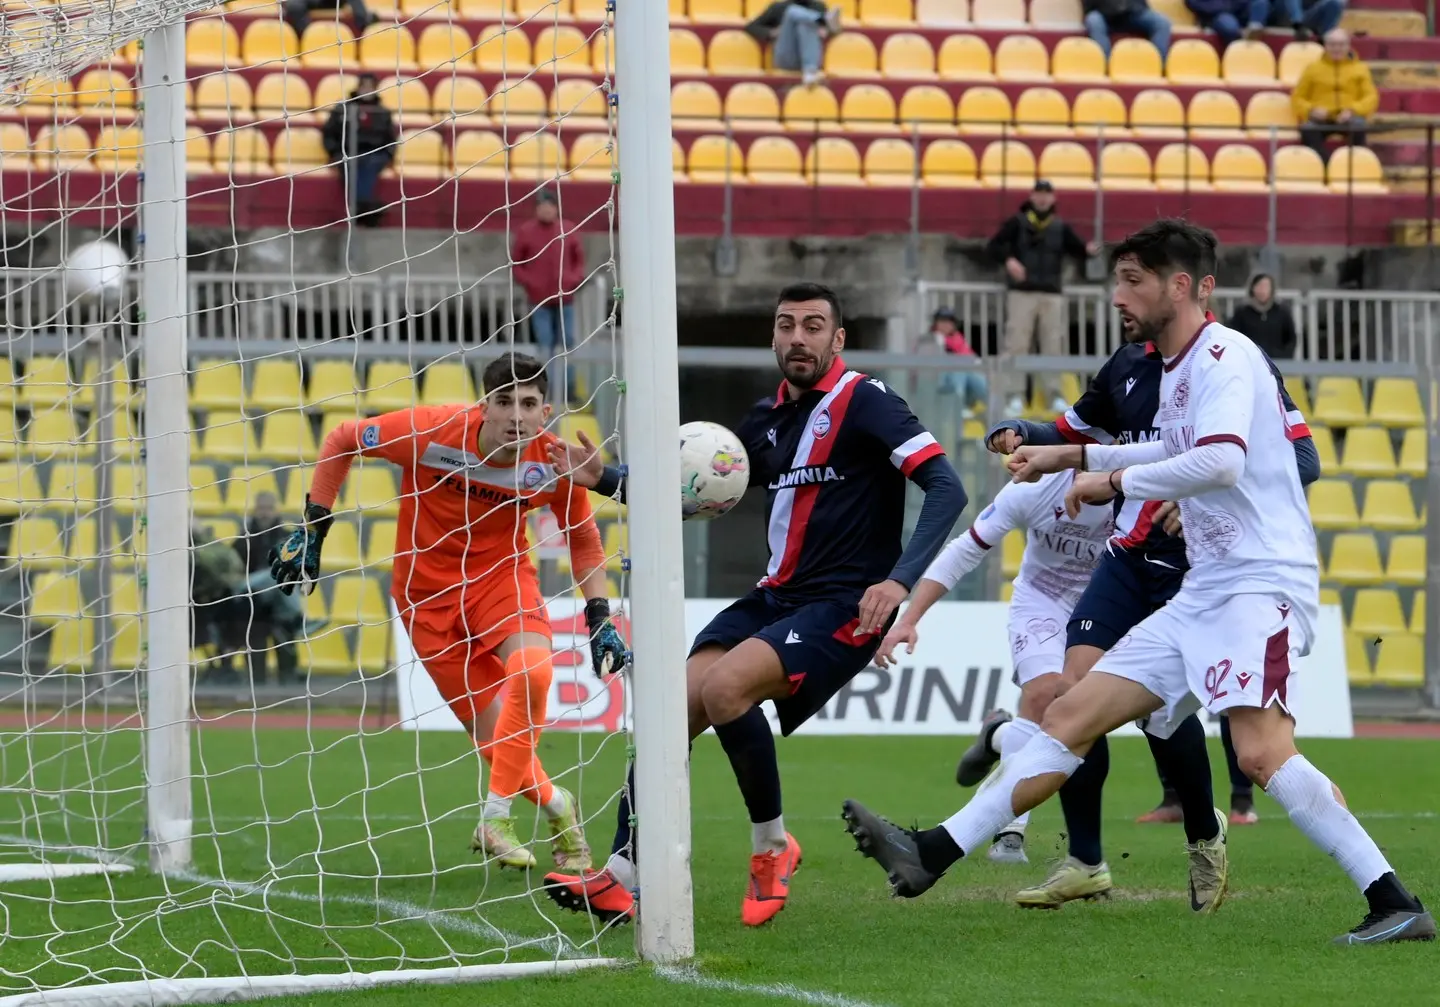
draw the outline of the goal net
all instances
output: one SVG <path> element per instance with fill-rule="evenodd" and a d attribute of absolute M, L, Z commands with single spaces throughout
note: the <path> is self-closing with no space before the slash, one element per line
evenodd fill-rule
<path fill-rule="evenodd" d="M 573 443 L 582 432 L 618 459 L 624 387 L 618 338 L 613 5 L 604 0 L 362 0 L 315 2 L 155 0 L 6 0 L 0 7 L 0 187 L 5 245 L 0 315 L 7 346 L 0 385 L 0 933 L 0 1004 L 203 1002 L 395 981 L 443 982 L 577 968 L 633 954 L 630 932 L 558 909 L 541 888 L 554 863 L 549 816 L 519 795 L 510 806 L 518 837 L 537 865 L 517 872 L 470 848 L 492 773 L 417 658 L 391 592 L 406 495 L 432 488 L 379 458 L 356 458 L 336 501 L 314 594 L 277 592 L 266 556 L 300 520 L 321 446 L 341 424 L 411 407 L 478 402 L 484 364 L 512 350 L 548 361 L 553 432 Z M 574 794 L 597 868 L 608 854 L 633 738 L 624 682 L 595 678 L 569 540 L 579 518 L 490 499 L 476 488 L 505 478 L 459 471 L 477 515 L 512 514 L 527 543 L 503 569 L 537 568 L 553 634 L 554 674 L 537 752 L 552 780 Z M 592 494 L 612 612 L 627 634 L 628 530 L 625 506 Z M 455 647 L 475 646 L 458 625 Z"/>

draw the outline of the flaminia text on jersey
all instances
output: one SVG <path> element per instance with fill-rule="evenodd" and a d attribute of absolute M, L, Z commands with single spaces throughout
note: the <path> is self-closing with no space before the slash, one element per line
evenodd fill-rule
<path fill-rule="evenodd" d="M 776 480 L 769 485 L 770 490 L 783 489 L 803 485 L 839 481 L 843 481 L 844 477 L 838 474 L 833 466 L 807 466 L 788 471 L 779 475 Z"/>

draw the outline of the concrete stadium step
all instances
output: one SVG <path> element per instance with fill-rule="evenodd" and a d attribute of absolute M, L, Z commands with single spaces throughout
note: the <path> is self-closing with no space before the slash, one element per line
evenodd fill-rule
<path fill-rule="evenodd" d="M 1380 90 L 1395 89 L 1428 90 L 1440 89 L 1440 63 L 1425 60 L 1403 61 L 1382 60 L 1371 63 L 1371 70 L 1376 85 Z"/>
<path fill-rule="evenodd" d="M 1424 38 L 1427 34 L 1426 15 L 1413 11 L 1381 10 L 1360 10 L 1348 8 L 1342 18 L 1342 26 L 1353 33 L 1365 33 L 1371 36 Z"/>

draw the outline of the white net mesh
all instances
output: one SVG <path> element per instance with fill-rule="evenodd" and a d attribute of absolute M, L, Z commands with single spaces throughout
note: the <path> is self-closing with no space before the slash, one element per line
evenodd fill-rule
<path fill-rule="evenodd" d="M 41 3 L 4 6 L 0 182 L 6 235 L 0 322 L 8 341 L 0 387 L 0 839 L 0 996 L 139 980 L 359 972 L 595 958 L 629 948 L 584 917 L 563 915 L 537 887 L 553 861 L 548 816 L 517 796 L 512 816 L 539 869 L 512 873 L 469 849 L 491 773 L 415 659 L 390 595 L 399 523 L 425 489 L 379 458 L 356 459 L 337 501 L 315 594 L 286 597 L 271 588 L 265 554 L 299 518 L 326 435 L 344 423 L 421 405 L 474 404 L 483 365 L 510 349 L 550 360 L 554 432 L 573 442 L 581 430 L 615 455 L 619 382 L 613 311 L 611 32 L 604 0 L 373 0 L 370 4 L 230 2 L 186 22 L 185 135 L 147 142 L 142 33 L 200 3 Z M 61 264 L 95 238 L 142 257 L 141 200 L 187 200 L 189 230 L 187 297 L 189 454 L 159 459 L 189 469 L 191 533 L 163 532 L 189 555 L 191 865 L 167 876 L 149 870 L 147 831 L 148 576 L 147 468 L 160 446 L 146 435 L 145 323 L 174 312 L 174 304 L 146 303 L 137 267 L 108 301 L 81 300 Z M 622 685 L 594 679 L 567 541 L 579 520 L 491 500 L 474 513 L 524 523 L 527 545 L 489 576 L 519 589 L 532 562 L 550 611 L 555 671 L 539 755 L 554 782 L 574 793 L 598 863 L 606 856 L 628 749 Z M 606 558 L 605 592 L 622 611 L 624 508 L 591 497 Z M 145 165 L 181 144 L 189 194 L 154 192 Z M 542 188 L 556 197 L 559 223 L 538 241 L 529 227 Z M 366 73 L 377 77 L 380 107 L 347 100 Z M 468 627 L 455 627 L 455 647 L 476 649 Z"/>

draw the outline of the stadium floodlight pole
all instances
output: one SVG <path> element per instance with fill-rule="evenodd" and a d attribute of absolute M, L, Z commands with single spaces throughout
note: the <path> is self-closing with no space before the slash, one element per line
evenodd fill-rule
<path fill-rule="evenodd" d="M 638 951 L 645 960 L 664 962 L 690 958 L 694 952 L 685 663 L 686 652 L 683 554 L 679 500 L 680 477 L 674 202 L 671 138 L 668 6 L 655 0 L 614 0 L 615 18 L 619 170 L 619 253 L 625 378 L 624 427 L 629 469 L 627 492 L 630 534 L 635 763 L 639 904 Z"/>
<path fill-rule="evenodd" d="M 191 861 L 192 807 L 190 760 L 190 522 L 187 327 L 185 124 L 185 22 L 181 18 L 145 34 L 141 59 L 143 116 L 139 258 L 141 263 L 140 314 L 145 394 L 146 502 L 145 594 L 147 673 L 144 717 L 148 831 L 151 870 L 169 873 L 187 868 Z"/>

